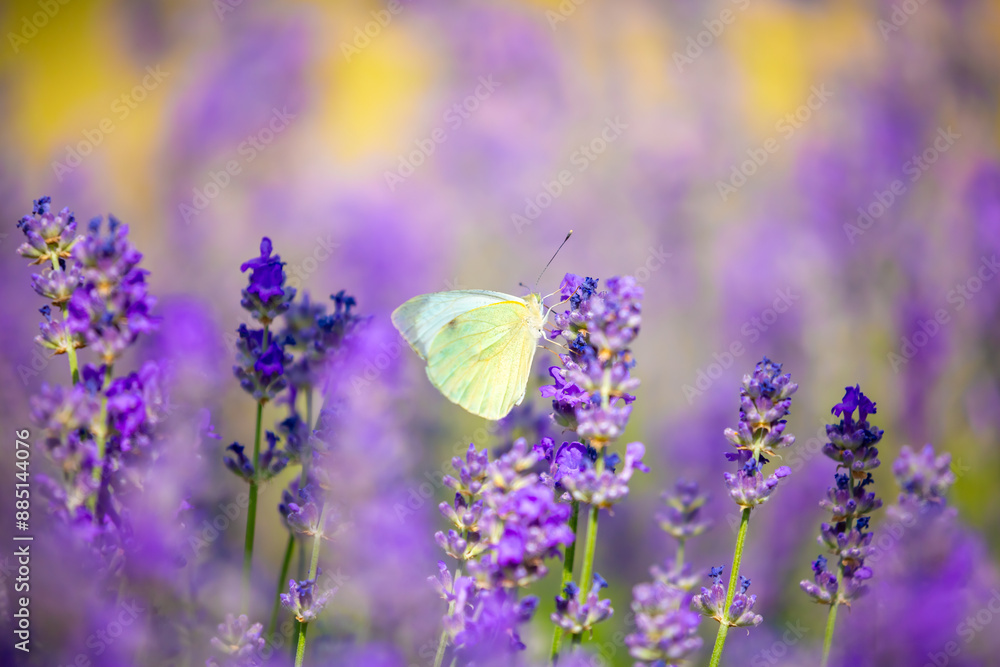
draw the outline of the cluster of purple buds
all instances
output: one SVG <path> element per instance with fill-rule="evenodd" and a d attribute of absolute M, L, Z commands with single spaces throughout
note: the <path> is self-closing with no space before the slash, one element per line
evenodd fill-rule
<path fill-rule="evenodd" d="M 662 498 L 667 507 L 663 512 L 656 514 L 659 527 L 678 542 L 677 556 L 665 560 L 662 566 L 653 566 L 650 571 L 655 580 L 673 588 L 688 592 L 698 583 L 699 575 L 694 573 L 690 563 L 683 563 L 683 551 L 687 541 L 704 533 L 711 525 L 711 521 L 701 516 L 701 511 L 708 497 L 701 494 L 697 482 L 677 481 L 673 493 L 664 493 Z"/>
<path fill-rule="evenodd" d="M 646 447 L 640 442 L 634 442 L 627 445 L 623 463 L 617 454 L 608 454 L 604 451 L 597 453 L 597 457 L 603 457 L 604 466 L 594 466 L 594 459 L 587 457 L 583 459 L 585 463 L 583 470 L 568 473 L 561 476 L 561 485 L 573 500 L 600 508 L 610 508 L 625 498 L 629 491 L 629 482 L 636 470 L 646 473 L 650 470 L 643 462 Z"/>
<path fill-rule="evenodd" d="M 711 522 L 701 516 L 701 510 L 707 500 L 706 496 L 700 494 L 698 484 L 694 482 L 677 481 L 674 492 L 662 494 L 667 509 L 656 517 L 660 527 L 679 543 L 675 558 L 665 560 L 662 566 L 651 567 L 654 582 L 638 584 L 633 589 L 632 608 L 635 614 L 636 631 L 625 638 L 631 655 L 638 660 L 664 665 L 673 665 L 687 658 L 701 646 L 702 642 L 697 633 L 700 616 L 690 610 L 692 597 L 690 592 L 700 578 L 693 573 L 691 565 L 682 561 L 686 541 L 705 533 Z"/>
<path fill-rule="evenodd" d="M 324 539 L 331 539 L 348 528 L 348 522 L 337 507 L 325 499 L 323 490 L 315 481 L 300 487 L 297 480 L 282 492 L 282 500 L 278 508 L 284 525 L 290 532 L 306 536 L 322 535 Z"/>
<path fill-rule="evenodd" d="M 242 272 L 251 271 L 248 285 L 242 292 L 241 306 L 264 326 L 268 326 L 280 315 L 288 310 L 296 292 L 294 288 L 285 285 L 286 278 L 281 260 L 279 255 L 272 255 L 272 243 L 269 238 L 263 237 L 260 244 L 260 255 L 243 263 L 240 268 Z"/>
<path fill-rule="evenodd" d="M 52 504 L 51 510 L 75 526 L 92 525 L 80 535 L 94 546 L 113 537 L 100 538 L 93 527 L 124 529 L 119 499 L 142 472 L 135 466 L 148 459 L 157 439 L 156 427 L 169 409 L 161 390 L 161 371 L 155 363 L 148 362 L 138 371 L 115 379 L 111 366 L 139 334 L 154 330 L 158 322 L 149 314 L 155 301 L 146 291 L 146 271 L 138 267 L 142 257 L 128 239 L 128 228 L 112 217 L 105 234 L 99 217 L 91 221 L 84 236 L 76 236 L 77 224 L 68 208 L 53 214 L 49 196 L 34 201 L 32 213 L 17 223 L 27 240 L 18 249 L 19 254 L 44 267 L 31 278 L 34 290 L 50 302 L 40 309 L 44 319 L 37 342 L 51 352 L 68 355 L 74 384 L 70 387 L 44 385 L 31 400 L 32 418 L 41 428 L 47 452 L 60 468 L 59 480 L 40 475 L 41 488 Z M 76 350 L 89 346 L 105 365 L 77 367 Z M 53 306 L 61 309 L 62 322 L 53 317 Z"/>
<path fill-rule="evenodd" d="M 664 666 L 680 664 L 701 647 L 703 642 L 697 633 L 700 615 L 690 610 L 690 596 L 683 591 L 659 581 L 637 585 L 633 588 L 632 609 L 635 615 L 636 631 L 625 638 L 631 656 L 638 660 Z"/>
<path fill-rule="evenodd" d="M 598 452 L 594 447 L 577 442 L 564 442 L 557 448 L 552 438 L 544 438 L 533 447 L 535 452 L 549 467 L 541 473 L 541 481 L 554 490 L 560 499 L 567 502 L 572 500 L 604 508 L 609 508 L 627 496 L 629 482 L 635 471 L 650 472 L 642 460 L 645 452 L 644 444 L 636 442 L 627 445 L 625 459 L 620 471 L 621 457 L 617 454 L 610 454 L 606 451 Z M 604 464 L 600 467 L 596 466 L 598 459 Z"/>
<path fill-rule="evenodd" d="M 949 454 L 936 455 L 932 446 L 928 444 L 918 452 L 913 451 L 909 446 L 904 446 L 893 464 L 893 473 L 902 491 L 899 500 L 900 507 L 943 508 L 946 502 L 945 495 L 957 479 L 951 469 L 951 458 Z"/>
<path fill-rule="evenodd" d="M 334 304 L 333 312 L 328 312 L 324 304 L 313 304 L 306 293 L 298 303 L 292 303 L 284 314 L 285 327 L 280 336 L 285 350 L 295 353 L 295 361 L 284 370 L 293 391 L 291 401 L 298 392 L 313 389 L 319 385 L 334 359 L 336 353 L 363 319 L 351 311 L 356 305 L 356 300 L 342 290 L 330 297 Z"/>
<path fill-rule="evenodd" d="M 231 614 L 227 614 L 225 621 L 217 627 L 217 635 L 211 639 L 211 645 L 221 657 L 208 660 L 207 667 L 242 667 L 253 664 L 259 664 L 266 642 L 262 636 L 263 628 L 261 623 L 251 624 L 246 614 L 235 617 Z"/>
<path fill-rule="evenodd" d="M 300 581 L 289 580 L 289 592 L 280 595 L 281 604 L 289 609 L 300 623 L 308 623 L 316 619 L 319 614 L 332 598 L 337 589 L 326 590 L 316 593 L 317 580 L 322 571 L 317 570 L 317 577 Z"/>
<path fill-rule="evenodd" d="M 571 509 L 558 500 L 553 489 L 533 471 L 540 459 L 539 453 L 519 438 L 506 453 L 491 462 L 486 451 L 478 452 L 472 444 L 464 459 L 456 456 L 451 462 L 458 475 L 445 477 L 444 483 L 456 493 L 453 503 L 441 503 L 439 509 L 452 525 L 447 532 L 438 532 L 434 538 L 448 555 L 464 563 L 469 575 L 453 578 L 445 562 L 439 563 L 440 576 L 430 580 L 450 607 L 443 623 L 454 647 L 468 658 L 474 647 L 494 646 L 498 637 L 503 637 L 504 647 L 522 649 L 516 626 L 529 620 L 537 605 L 537 598 L 517 599 L 517 590 L 543 578 L 547 572 L 546 560 L 561 557 L 561 549 L 576 539 L 567 524 Z"/>
<path fill-rule="evenodd" d="M 756 596 L 746 594 L 751 582 L 749 578 L 739 575 L 739 590 L 735 592 L 732 602 L 726 611 L 726 599 L 727 591 L 722 582 L 723 566 L 712 568 L 709 576 L 713 581 L 711 588 L 702 588 L 701 593 L 692 599 L 692 608 L 704 615 L 714 619 L 721 623 L 725 622 L 731 627 L 747 627 L 759 625 L 763 620 L 762 616 L 754 613 L 753 608 L 756 601 Z"/>
<path fill-rule="evenodd" d="M 785 433 L 786 419 L 791 403 L 791 396 L 798 388 L 788 374 L 781 374 L 781 366 L 764 357 L 756 366 L 754 373 L 744 376 L 741 389 L 740 423 L 736 429 L 726 428 L 724 435 L 737 451 L 726 453 L 727 459 L 738 464 L 736 473 L 725 473 L 725 480 L 731 498 L 743 508 L 752 508 L 765 502 L 775 490 L 779 480 L 792 472 L 787 466 L 778 467 L 771 475 L 765 475 L 762 468 L 771 461 L 766 456 L 777 456 L 775 449 L 788 447 L 794 443 L 794 436 Z"/>
<path fill-rule="evenodd" d="M 244 446 L 237 442 L 233 442 L 226 450 L 228 454 L 224 456 L 224 465 L 232 472 L 248 482 L 252 480 L 263 482 L 269 480 L 277 475 L 286 468 L 289 462 L 289 456 L 287 452 L 278 446 L 279 438 L 275 433 L 268 431 L 265 435 L 267 446 L 259 455 L 258 464 L 255 468 L 252 460 L 247 456 Z"/>
<path fill-rule="evenodd" d="M 451 478 L 444 483 L 457 490 L 454 504 L 441 503 L 440 510 L 456 527 L 446 536 L 439 532 L 436 539 L 450 555 L 458 555 L 469 561 L 469 569 L 482 588 L 523 587 L 545 576 L 547 570 L 544 560 L 560 556 L 561 548 L 573 542 L 574 536 L 566 524 L 571 509 L 566 505 L 558 502 L 552 489 L 544 484 L 533 470 L 538 461 L 538 454 L 520 438 L 507 453 L 481 467 L 482 457 L 471 447 L 465 462 L 457 460 L 460 480 Z M 473 487 L 478 487 L 478 493 L 471 492 Z"/>
<path fill-rule="evenodd" d="M 51 197 L 44 196 L 33 202 L 32 215 L 23 217 L 16 225 L 26 235 L 26 240 L 17 250 L 21 256 L 31 260 L 32 265 L 50 263 L 55 269 L 61 261 L 69 258 L 73 246 L 77 240 L 75 215 L 65 207 L 58 213 L 51 213 Z"/>
<path fill-rule="evenodd" d="M 597 279 L 566 274 L 561 286 L 561 297 L 570 303 L 570 309 L 556 315 L 554 335 L 561 335 L 567 343 L 568 353 L 561 354 L 562 366 L 553 366 L 549 370 L 555 384 L 542 388 L 542 395 L 553 399 L 554 418 L 562 426 L 574 431 L 599 451 L 622 435 L 629 417 L 634 396 L 630 393 L 638 386 L 638 381 L 629 374 L 634 364 L 629 347 L 639 331 L 643 290 L 631 276 L 610 278 L 607 282 L 607 290 L 599 292 Z"/>
<path fill-rule="evenodd" d="M 234 367 L 234 373 L 242 388 L 260 403 L 266 403 L 274 399 L 276 395 L 287 387 L 288 381 L 285 375 L 285 368 L 292 363 L 292 356 L 286 352 L 283 345 L 273 336 L 268 336 L 265 344 L 265 329 L 249 329 L 244 323 L 238 329 L 239 339 L 236 346 L 236 359 L 237 363 Z"/>
<path fill-rule="evenodd" d="M 821 555 L 812 563 L 813 579 L 800 582 L 801 589 L 815 601 L 822 604 L 849 604 L 867 591 L 866 581 L 872 577 L 872 570 L 864 562 L 872 552 L 871 544 L 873 536 L 869 529 L 870 514 L 882 506 L 882 501 L 866 488 L 874 482 L 870 471 L 879 465 L 877 446 L 884 432 L 868 423 L 868 416 L 876 413 L 876 405 L 856 387 L 846 387 L 844 399 L 830 411 L 841 418 L 839 423 L 826 426 L 829 441 L 822 451 L 845 471 L 835 474 L 835 484 L 828 489 L 827 498 L 819 503 L 831 516 L 831 523 L 822 523 L 818 540 L 837 560 L 837 568 L 831 572 L 826 558 Z"/>
<path fill-rule="evenodd" d="M 147 293 L 146 271 L 137 267 L 143 257 L 128 240 L 128 227 L 110 215 L 106 234 L 102 234 L 102 219 L 98 217 L 90 221 L 87 232 L 74 246 L 72 256 L 80 276 L 80 283 L 66 304 L 67 312 L 66 330 L 73 335 L 80 336 L 101 358 L 104 364 L 112 364 L 141 335 L 155 330 L 158 322 L 150 314 L 156 300 Z"/>
<path fill-rule="evenodd" d="M 702 508 L 707 501 L 707 496 L 700 494 L 698 483 L 681 480 L 677 482 L 673 493 L 664 493 L 661 498 L 666 505 L 666 510 L 657 514 L 656 518 L 661 529 L 682 544 L 689 539 L 703 534 L 711 525 L 711 521 L 700 516 Z"/>
<path fill-rule="evenodd" d="M 449 610 L 443 619 L 443 627 L 456 651 L 461 653 L 465 660 L 460 664 L 473 664 L 477 658 L 490 659 L 526 648 L 519 635 L 519 626 L 529 622 L 537 609 L 538 598 L 531 596 L 521 599 L 511 589 L 479 589 L 472 577 L 458 577 L 454 579 L 444 563 L 439 561 L 440 577 L 431 579 L 440 594 L 449 604 Z"/>
<path fill-rule="evenodd" d="M 571 581 L 566 584 L 562 595 L 556 597 L 556 610 L 550 615 L 553 623 L 571 635 L 580 635 L 585 632 L 592 633 L 595 625 L 611 617 L 613 613 L 610 599 L 599 599 L 600 590 L 607 587 L 607 582 L 596 572 L 593 576 L 593 582 L 590 591 L 582 592 L 576 584 Z"/>

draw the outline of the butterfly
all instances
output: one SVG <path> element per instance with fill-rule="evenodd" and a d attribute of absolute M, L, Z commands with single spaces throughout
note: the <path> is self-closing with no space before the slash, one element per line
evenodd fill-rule
<path fill-rule="evenodd" d="M 427 362 L 426 373 L 431 382 L 445 397 L 472 413 L 490 420 L 501 419 L 523 400 L 538 341 L 543 337 L 546 315 L 540 294 L 530 294 L 523 298 L 499 292 L 483 290 L 457 290 L 420 295 L 412 298 L 397 308 L 391 315 L 393 324 L 418 355 Z"/>

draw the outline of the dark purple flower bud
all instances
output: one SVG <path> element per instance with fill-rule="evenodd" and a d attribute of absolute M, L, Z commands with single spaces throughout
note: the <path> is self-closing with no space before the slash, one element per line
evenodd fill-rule
<path fill-rule="evenodd" d="M 288 310 L 296 292 L 294 288 L 285 286 L 284 264 L 278 255 L 272 255 L 272 244 L 269 238 L 263 237 L 260 246 L 260 255 L 241 264 L 241 272 L 251 271 L 248 287 L 243 290 L 242 307 L 264 326 L 268 325 L 279 315 Z"/>

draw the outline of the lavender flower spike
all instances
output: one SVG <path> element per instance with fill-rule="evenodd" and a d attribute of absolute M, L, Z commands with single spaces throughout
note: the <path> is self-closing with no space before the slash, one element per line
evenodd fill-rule
<path fill-rule="evenodd" d="M 584 632 L 592 632 L 593 627 L 598 623 L 612 616 L 613 612 L 610 599 L 599 600 L 599 593 L 602 588 L 606 588 L 609 584 L 596 572 L 593 577 L 593 585 L 585 597 L 577 586 L 572 582 L 567 583 L 564 589 L 564 594 L 556 597 L 556 610 L 551 616 L 551 621 L 571 634 L 580 634 Z"/>
<path fill-rule="evenodd" d="M 763 620 L 762 616 L 754 613 L 753 608 L 756 601 L 756 595 L 747 596 L 746 593 L 751 583 L 750 579 L 740 575 L 739 579 L 740 589 L 734 596 L 728 610 L 728 614 L 724 614 L 727 589 L 722 585 L 722 575 L 723 567 L 713 568 L 709 576 L 714 582 L 711 588 L 702 588 L 701 594 L 694 596 L 692 603 L 692 608 L 704 615 L 715 619 L 721 624 L 725 624 L 731 627 L 747 627 L 759 625 Z"/>
<path fill-rule="evenodd" d="M 640 584 L 634 587 L 632 608 L 636 616 L 636 632 L 627 636 L 625 642 L 633 658 L 662 665 L 675 665 L 684 660 L 701 647 L 702 639 L 696 634 L 700 616 L 689 609 L 689 596 L 685 592 L 657 581 L 652 583 Z"/>

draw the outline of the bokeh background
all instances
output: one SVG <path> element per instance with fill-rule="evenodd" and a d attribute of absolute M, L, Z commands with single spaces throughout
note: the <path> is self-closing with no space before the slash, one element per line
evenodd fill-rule
<path fill-rule="evenodd" d="M 4 3 L 0 57 L 0 218 L 2 405 L 5 433 L 27 426 L 28 398 L 45 382 L 65 382 L 63 361 L 32 365 L 38 309 L 14 224 L 43 193 L 84 219 L 111 212 L 128 224 L 148 270 L 164 325 L 131 357 L 171 363 L 173 403 L 209 408 L 221 441 L 163 473 L 163 510 L 181 494 L 210 518 L 243 489 L 221 464 L 223 445 L 252 438 L 252 404 L 230 373 L 245 261 L 269 235 L 293 284 L 319 298 L 345 288 L 373 320 L 342 438 L 342 500 L 355 511 L 355 529 L 329 547 L 326 566 L 345 580 L 309 649 L 318 664 L 342 664 L 356 647 L 380 644 L 406 664 L 429 665 L 444 607 L 425 582 L 436 570 L 441 470 L 469 444 L 501 447 L 511 435 L 459 410 L 429 387 L 417 357 L 401 346 L 387 319 L 391 309 L 417 293 L 472 287 L 523 293 L 570 228 L 576 232 L 538 284 L 543 293 L 555 291 L 565 271 L 600 277 L 632 273 L 645 287 L 643 331 L 634 349 L 641 386 L 627 439 L 645 442 L 652 473 L 635 478 L 631 495 L 602 526 L 596 567 L 610 582 L 617 615 L 594 640 L 608 664 L 632 664 L 616 634 L 627 630 L 630 590 L 673 550 L 654 520 L 659 494 L 681 477 L 697 480 L 710 495 L 714 530 L 690 545 L 688 557 L 704 569 L 731 560 L 735 507 L 724 496 L 724 427 L 736 425 L 739 381 L 764 354 L 780 362 L 799 384 L 788 429 L 798 436 L 795 473 L 754 519 L 744 562 L 766 624 L 752 633 L 731 633 L 725 664 L 815 664 L 825 616 L 797 588 L 808 572 L 833 462 L 808 450 L 846 387 L 857 383 L 879 404 L 876 423 L 887 431 L 876 486 L 889 503 L 897 493 L 888 464 L 902 446 L 929 443 L 952 454 L 958 481 L 952 493 L 961 527 L 930 568 L 891 589 L 875 564 L 875 594 L 855 605 L 839 630 L 843 664 L 922 665 L 957 636 L 963 651 L 948 664 L 994 664 L 999 626 L 959 638 L 956 625 L 1000 592 L 997 474 L 1000 469 L 1000 280 L 992 266 L 1000 249 L 1000 3 L 970 0 L 941 3 L 800 0 L 407 2 L 70 1 Z M 185 569 L 149 575 L 142 618 L 118 644 L 151 647 L 138 664 L 201 664 L 221 616 L 237 609 L 242 525 L 238 521 Z M 41 663 L 86 651 L 88 588 L 54 566 L 39 572 L 34 601 Z M 263 493 L 256 561 L 256 616 L 266 615 L 284 543 L 276 484 Z M 526 643 L 540 653 L 548 648 L 552 581 Z M 537 393 L 553 355 L 541 352 L 525 404 L 541 417 L 549 406 Z M 807 629 L 803 638 L 787 642 L 788 622 Z"/>

